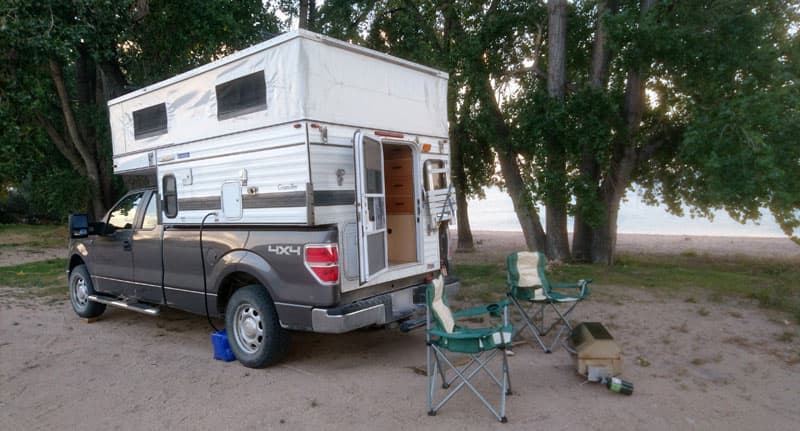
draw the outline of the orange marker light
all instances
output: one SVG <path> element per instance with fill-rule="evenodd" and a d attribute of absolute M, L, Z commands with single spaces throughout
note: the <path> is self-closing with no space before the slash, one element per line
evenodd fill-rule
<path fill-rule="evenodd" d="M 425 143 L 426 144 L 422 144 L 422 152 L 429 152 L 431 148 L 431 144 Z"/>

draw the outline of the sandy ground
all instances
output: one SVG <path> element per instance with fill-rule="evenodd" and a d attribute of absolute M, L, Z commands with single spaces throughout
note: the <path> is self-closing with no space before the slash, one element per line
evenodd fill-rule
<path fill-rule="evenodd" d="M 560 348 L 549 356 L 526 342 L 516 347 L 510 361 L 514 394 L 508 398 L 506 425 L 499 425 L 472 394 L 462 391 L 435 417 L 426 416 L 425 376 L 418 374 L 425 364 L 424 334 L 419 330 L 406 335 L 394 329 L 364 330 L 342 335 L 295 333 L 289 357 L 274 368 L 255 370 L 213 360 L 208 328 L 204 318 L 166 309 L 157 319 L 110 308 L 98 322 L 87 324 L 75 317 L 66 299 L 33 299 L 21 297 L 20 289 L 0 288 L 0 430 L 101 429 L 359 429 L 405 430 L 428 429 L 534 429 L 665 430 L 669 429 L 794 430 L 800 418 L 800 339 L 777 340 L 785 332 L 797 333 L 797 325 L 783 315 L 764 311 L 752 303 L 706 301 L 703 292 L 667 293 L 599 284 L 591 297 L 575 314 L 576 320 L 603 321 L 624 350 L 624 377 L 636 384 L 633 397 L 617 395 L 594 383 L 582 384 L 568 353 Z M 512 239 L 480 233 L 480 252 L 504 254 Z M 488 379 L 481 375 L 473 381 L 494 403 L 499 397 Z M 506 248 L 486 250 L 494 242 Z M 482 253 L 457 254 L 473 259 Z M 765 249 L 781 248 L 779 240 Z M 690 293 L 699 303 L 686 302 Z"/>

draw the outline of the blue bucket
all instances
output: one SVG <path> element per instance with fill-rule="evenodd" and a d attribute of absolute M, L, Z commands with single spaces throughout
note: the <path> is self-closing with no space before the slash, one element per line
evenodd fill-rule
<path fill-rule="evenodd" d="M 230 347 L 227 336 L 226 329 L 211 333 L 211 339 L 214 351 L 214 359 L 229 362 L 235 360 L 235 357 Z"/>

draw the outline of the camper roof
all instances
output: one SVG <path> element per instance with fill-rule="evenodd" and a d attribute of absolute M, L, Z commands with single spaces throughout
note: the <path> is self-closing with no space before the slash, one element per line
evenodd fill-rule
<path fill-rule="evenodd" d="M 108 105 L 111 106 L 137 97 L 149 92 L 177 83 L 220 67 L 246 57 L 279 45 L 296 38 L 310 39 L 349 50 L 422 72 L 428 73 L 448 80 L 448 74 L 442 71 L 363 47 L 309 31 L 300 29 L 285 33 L 207 64 L 159 82 L 155 83 L 119 97 L 109 100 Z"/>

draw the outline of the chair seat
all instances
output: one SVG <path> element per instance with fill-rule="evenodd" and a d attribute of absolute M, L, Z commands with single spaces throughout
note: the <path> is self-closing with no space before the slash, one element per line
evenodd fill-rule
<path fill-rule="evenodd" d="M 492 350 L 501 347 L 506 347 L 510 346 L 513 336 L 513 326 L 509 324 L 490 328 L 467 328 L 456 326 L 452 334 L 438 329 L 432 329 L 427 332 L 431 335 L 439 338 L 433 341 L 439 346 L 453 352 L 466 353 L 474 353 Z"/>

